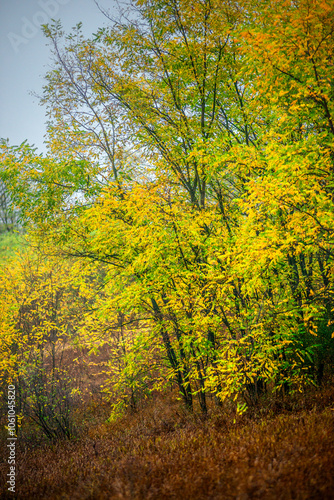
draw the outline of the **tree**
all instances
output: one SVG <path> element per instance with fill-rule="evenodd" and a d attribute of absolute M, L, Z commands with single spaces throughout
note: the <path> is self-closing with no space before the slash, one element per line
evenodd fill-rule
<path fill-rule="evenodd" d="M 70 438 L 74 431 L 73 412 L 80 399 L 80 371 L 76 370 L 76 365 L 67 359 L 73 354 L 74 344 L 81 345 L 80 330 L 82 326 L 80 319 L 89 307 L 93 292 L 88 292 L 84 285 L 87 275 L 79 283 L 75 275 L 75 263 L 61 262 L 56 258 L 49 258 L 32 248 L 6 264 L 0 274 L 1 308 L 3 312 L 0 321 L 0 348 L 1 356 L 0 375 L 1 389 L 5 396 L 8 382 L 15 384 L 17 393 L 17 412 L 20 417 L 28 418 L 35 422 L 49 439 L 64 437 Z"/>
<path fill-rule="evenodd" d="M 16 227 L 19 215 L 17 210 L 14 206 L 10 194 L 10 190 L 6 186 L 5 181 L 0 181 L 0 231 L 2 230 L 10 232 Z M 0 142 L 2 145 L 6 145 L 6 141 L 2 139 Z"/>
<path fill-rule="evenodd" d="M 204 0 L 194 5 L 185 0 L 143 1 L 129 3 L 133 17 L 99 31 L 91 40 L 84 40 L 79 29 L 65 38 L 65 49 L 60 48 L 63 34 L 58 24 L 44 28 L 55 54 L 55 69 L 48 73 L 43 102 L 48 104 L 50 157 L 36 157 L 29 151 L 4 149 L 4 177 L 13 179 L 14 195 L 36 231 L 51 246 L 56 246 L 64 255 L 80 257 L 107 267 L 102 309 L 105 316 L 116 319 L 120 313 L 135 313 L 146 326 L 136 337 L 135 350 L 125 350 L 123 368 L 132 377 L 139 351 L 144 356 L 142 367 L 159 360 L 161 385 L 174 380 L 186 405 L 191 409 L 196 394 L 202 411 L 206 413 L 208 392 L 220 399 L 242 396 L 252 404 L 266 387 L 302 388 L 306 383 L 322 376 L 326 356 L 332 356 L 332 307 L 333 141 L 331 95 L 333 87 L 331 58 L 333 43 L 333 3 L 307 0 L 294 3 L 263 1 L 215 2 Z"/>

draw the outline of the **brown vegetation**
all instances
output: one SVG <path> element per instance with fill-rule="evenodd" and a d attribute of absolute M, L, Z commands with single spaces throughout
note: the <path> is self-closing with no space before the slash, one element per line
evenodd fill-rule
<path fill-rule="evenodd" d="M 60 441 L 51 446 L 36 437 L 29 440 L 24 432 L 19 440 L 18 453 L 17 498 L 42 499 L 238 499 L 334 499 L 334 391 L 329 383 L 322 391 L 283 400 L 264 402 L 244 416 L 235 417 L 235 408 L 231 406 L 218 409 L 212 408 L 206 420 L 196 414 L 191 416 L 168 396 L 157 396 L 135 414 L 129 414 L 114 423 L 105 423 L 107 408 L 101 409 L 101 405 L 92 406 L 77 416 L 82 419 L 85 414 L 84 430 L 78 440 Z M 5 485 L 6 464 L 1 467 L 1 479 Z M 1 498 L 11 498 L 2 485 Z"/>

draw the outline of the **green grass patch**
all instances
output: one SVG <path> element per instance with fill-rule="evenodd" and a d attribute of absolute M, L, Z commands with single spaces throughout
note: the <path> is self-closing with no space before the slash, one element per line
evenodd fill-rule
<path fill-rule="evenodd" d="M 23 245 L 22 235 L 17 232 L 6 232 L 8 231 L 0 233 L 0 265 L 7 262 L 10 258 L 14 257 L 16 252 L 21 249 L 22 249 Z"/>

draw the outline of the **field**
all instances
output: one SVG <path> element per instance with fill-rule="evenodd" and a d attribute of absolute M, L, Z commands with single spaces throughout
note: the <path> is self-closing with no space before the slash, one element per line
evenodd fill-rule
<path fill-rule="evenodd" d="M 212 406 L 206 421 L 196 413 L 190 415 L 178 404 L 172 401 L 172 394 L 157 395 L 146 403 L 137 413 L 126 415 L 114 423 L 106 423 L 109 407 L 96 401 L 77 413 L 78 437 L 71 441 L 60 441 L 54 444 L 46 443 L 41 436 L 27 428 L 18 441 L 17 452 L 18 473 L 17 478 L 17 498 L 28 499 L 229 499 L 334 499 L 334 391 L 329 380 L 320 392 L 310 391 L 306 394 L 273 401 L 264 401 L 246 414 L 236 417 L 234 408 L 230 405 L 218 409 Z M 1 498 L 12 498 L 4 487 L 7 468 L 4 455 L 1 468 Z M 6 454 L 6 447 L 1 445 L 1 452 Z"/>
<path fill-rule="evenodd" d="M 6 261 L 9 257 L 13 257 L 18 249 L 22 249 L 22 237 L 18 233 L 10 232 L 3 232 L 2 233 L 0 229 L 0 264 Z"/>

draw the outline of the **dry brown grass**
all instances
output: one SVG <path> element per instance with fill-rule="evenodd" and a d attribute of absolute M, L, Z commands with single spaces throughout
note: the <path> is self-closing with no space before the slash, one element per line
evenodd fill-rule
<path fill-rule="evenodd" d="M 213 408 L 205 421 L 198 416 L 190 416 L 168 396 L 158 396 L 135 415 L 128 415 L 116 423 L 110 424 L 103 423 L 103 409 L 99 409 L 93 414 L 95 421 L 77 441 L 61 441 L 53 445 L 40 442 L 33 445 L 23 436 L 19 439 L 18 450 L 17 498 L 22 499 L 186 499 L 283 499 L 334 499 L 334 391 L 329 384 L 324 390 L 285 402 L 267 403 L 234 421 L 234 411 L 232 407 L 217 410 Z M 1 482 L 4 486 L 7 464 L 0 467 Z M 1 498 L 11 498 L 3 485 L 0 489 Z"/>

